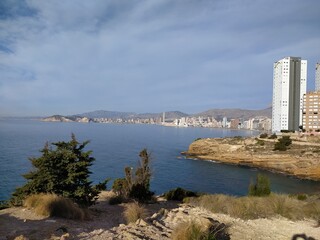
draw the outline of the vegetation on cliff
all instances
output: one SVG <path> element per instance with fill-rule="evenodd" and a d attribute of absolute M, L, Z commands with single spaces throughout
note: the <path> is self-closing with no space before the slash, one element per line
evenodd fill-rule
<path fill-rule="evenodd" d="M 44 193 L 56 194 L 56 195 L 71 199 L 82 207 L 87 207 L 94 204 L 101 190 L 105 190 L 108 179 L 97 185 L 93 186 L 91 181 L 89 180 L 89 176 L 91 173 L 89 169 L 95 159 L 91 155 L 92 151 L 83 151 L 89 141 L 86 141 L 82 143 L 78 142 L 74 134 L 72 134 L 71 140 L 68 142 L 62 141 L 50 144 L 53 146 L 50 146 L 47 142 L 42 150 L 41 149 L 42 156 L 35 158 L 29 158 L 34 168 L 32 171 L 24 175 L 28 182 L 23 186 L 16 189 L 10 202 L 15 205 L 21 205 L 23 199 L 30 195 Z"/>
<path fill-rule="evenodd" d="M 251 196 L 266 196 L 270 195 L 271 191 L 270 185 L 270 181 L 268 177 L 260 174 L 258 174 L 256 179 L 256 183 L 251 183 L 249 186 L 249 191 L 248 195 Z"/>
<path fill-rule="evenodd" d="M 136 199 L 140 202 L 145 202 L 151 200 L 154 193 L 150 191 L 151 170 L 149 165 L 151 160 L 151 154 L 146 150 L 148 149 L 144 149 L 139 153 L 140 160 L 134 174 L 133 173 L 133 167 L 125 167 L 125 177 L 116 179 L 115 180 L 112 187 L 113 191 L 118 195 L 110 201 L 112 203 L 120 203 L 124 200 L 130 198 Z"/>

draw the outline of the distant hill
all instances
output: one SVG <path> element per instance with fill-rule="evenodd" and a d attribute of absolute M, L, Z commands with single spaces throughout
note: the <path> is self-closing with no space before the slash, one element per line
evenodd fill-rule
<path fill-rule="evenodd" d="M 98 118 L 108 118 L 115 119 L 119 118 L 126 119 L 132 118 L 135 119 L 139 118 L 141 119 L 154 118 L 158 118 L 163 116 L 163 113 L 142 113 L 126 112 L 108 111 L 102 110 L 98 110 L 96 111 L 79 114 L 74 115 L 69 117 L 75 117 L 75 116 L 79 117 Z M 189 116 L 188 114 L 178 111 L 169 111 L 171 112 L 166 112 L 165 114 L 166 119 L 172 119 L 184 117 Z"/>
<path fill-rule="evenodd" d="M 236 109 L 212 109 L 199 113 L 190 115 L 179 111 L 171 111 L 165 112 L 165 117 L 168 121 L 168 119 L 173 119 L 185 117 L 196 117 L 200 116 L 207 117 L 213 117 L 217 119 L 217 120 L 221 120 L 223 117 L 227 117 L 228 119 L 239 118 L 247 119 L 256 117 L 263 116 L 271 118 L 271 108 L 265 108 L 267 109 L 258 110 Z M 49 119 L 59 121 L 63 118 L 66 118 L 63 120 L 70 120 L 72 121 L 76 119 L 85 117 L 89 119 L 97 118 L 101 118 L 118 119 L 118 118 L 125 119 L 138 119 L 159 118 L 163 116 L 163 113 L 145 113 L 123 112 L 112 111 L 100 110 L 79 114 L 68 116 L 63 116 L 57 115 L 46 118 Z"/>
<path fill-rule="evenodd" d="M 73 115 L 76 116 L 92 118 L 111 118 L 115 119 L 118 118 L 129 118 L 136 115 L 136 113 L 130 112 L 120 112 L 114 111 L 96 110 L 98 111 L 94 111 L 80 114 Z"/>
<path fill-rule="evenodd" d="M 229 119 L 241 118 L 246 119 L 252 118 L 260 116 L 264 116 L 270 118 L 271 118 L 272 112 L 272 107 L 260 110 L 235 109 L 211 109 L 204 112 L 199 113 L 192 115 L 195 116 L 213 117 L 220 121 L 223 117 L 227 117 Z"/>
<path fill-rule="evenodd" d="M 189 116 L 188 114 L 178 111 L 168 111 L 170 112 L 165 112 L 165 118 L 168 119 L 173 119 L 185 117 Z M 163 113 L 144 113 L 142 114 L 137 114 L 137 118 L 138 117 L 142 119 L 149 118 L 158 118 L 163 117 Z"/>

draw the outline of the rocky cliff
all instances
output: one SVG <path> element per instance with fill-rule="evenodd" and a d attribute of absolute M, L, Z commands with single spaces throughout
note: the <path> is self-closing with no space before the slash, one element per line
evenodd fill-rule
<path fill-rule="evenodd" d="M 214 160 L 230 164 L 243 165 L 252 167 L 256 167 L 290 175 L 305 179 L 310 179 L 320 181 L 320 144 L 296 141 L 294 140 L 287 151 L 274 151 L 274 145 L 277 140 L 252 138 L 244 138 L 236 137 L 234 138 L 230 138 L 200 139 L 192 143 L 186 153 L 187 157 L 208 160 Z"/>

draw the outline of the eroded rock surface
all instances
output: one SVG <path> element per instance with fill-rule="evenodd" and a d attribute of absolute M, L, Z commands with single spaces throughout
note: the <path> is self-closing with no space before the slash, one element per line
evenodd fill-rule
<path fill-rule="evenodd" d="M 213 160 L 231 164 L 242 165 L 261 168 L 287 174 L 296 176 L 300 178 L 309 179 L 320 181 L 320 144 L 294 141 L 287 151 L 274 151 L 274 144 L 278 140 L 249 138 L 208 138 L 198 140 L 192 143 L 186 153 L 187 157 L 208 160 Z"/>

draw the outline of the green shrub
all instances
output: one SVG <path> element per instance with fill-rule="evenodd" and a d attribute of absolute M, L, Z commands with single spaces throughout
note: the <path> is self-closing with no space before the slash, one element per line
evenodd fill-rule
<path fill-rule="evenodd" d="M 265 142 L 261 140 L 257 139 L 257 140 L 256 144 L 260 146 L 264 146 L 265 144 Z"/>
<path fill-rule="evenodd" d="M 163 195 L 168 200 L 183 201 L 184 198 L 189 197 L 194 197 L 198 195 L 194 192 L 183 189 L 179 187 L 178 188 L 171 190 Z"/>
<path fill-rule="evenodd" d="M 282 133 L 294 133 L 296 131 L 292 130 L 281 130 Z"/>
<path fill-rule="evenodd" d="M 266 133 L 262 133 L 261 135 L 260 133 L 260 138 L 267 138 L 268 136 L 268 134 Z"/>
<path fill-rule="evenodd" d="M 258 174 L 256 179 L 256 183 L 251 183 L 249 186 L 249 191 L 248 195 L 251 196 L 265 196 L 270 195 L 271 192 L 270 187 L 270 181 L 268 177 L 260 174 Z"/>
<path fill-rule="evenodd" d="M 24 201 L 24 206 L 34 210 L 36 214 L 43 216 L 50 217 L 60 217 L 64 218 L 73 219 L 83 220 L 87 218 L 87 212 L 79 207 L 69 199 L 53 194 L 38 194 L 32 195 L 27 197 Z"/>
<path fill-rule="evenodd" d="M 136 169 L 135 174 L 133 174 L 133 168 L 129 167 L 125 167 L 125 178 L 116 179 L 112 187 L 115 192 L 120 196 L 124 198 L 132 198 L 137 200 L 140 202 L 145 202 L 151 200 L 154 193 L 150 191 L 151 170 L 149 166 L 151 158 L 150 154 L 145 148 L 139 154 L 140 158 L 139 165 Z"/>
<path fill-rule="evenodd" d="M 113 183 L 112 190 L 119 196 L 127 196 L 128 194 L 128 186 L 127 182 L 125 178 L 117 178 Z"/>
<path fill-rule="evenodd" d="M 286 151 L 291 144 L 292 144 L 292 139 L 291 141 L 290 136 L 282 136 L 282 138 L 278 139 L 278 143 L 277 141 L 274 146 L 274 150 L 285 151 Z"/>
<path fill-rule="evenodd" d="M 10 207 L 10 205 L 8 201 L 0 201 L 0 210 L 5 209 Z"/>
<path fill-rule="evenodd" d="M 89 151 L 85 152 L 83 150 L 89 141 L 81 143 L 78 142 L 73 133 L 70 142 L 60 142 L 52 143 L 53 147 L 49 147 L 47 142 L 42 150 L 41 149 L 42 156 L 35 158 L 29 158 L 34 168 L 35 169 L 23 176 L 27 179 L 27 183 L 23 187 L 17 188 L 12 197 L 11 203 L 21 205 L 24 198 L 32 194 L 45 193 L 52 193 L 72 199 L 73 201 L 82 206 L 86 207 L 94 204 L 100 192 L 100 189 L 105 189 L 108 180 L 98 184 L 97 186 L 92 186 L 89 177 L 91 173 L 89 169 L 95 159 L 89 155 L 93 152 Z"/>
<path fill-rule="evenodd" d="M 277 135 L 275 133 L 271 135 L 270 136 L 268 139 L 277 139 Z"/>
<path fill-rule="evenodd" d="M 126 200 L 121 196 L 116 195 L 116 196 L 111 197 L 109 200 L 109 204 L 112 205 L 117 205 L 122 203 Z"/>
<path fill-rule="evenodd" d="M 140 202 L 146 202 L 152 199 L 152 195 L 153 197 L 154 193 L 148 190 L 145 185 L 140 183 L 136 183 L 135 185 L 134 183 L 130 191 L 129 196 L 131 198 L 138 200 Z"/>
<path fill-rule="evenodd" d="M 305 201 L 307 199 L 307 195 L 305 194 L 298 194 L 297 197 L 297 199 L 301 201 Z"/>

